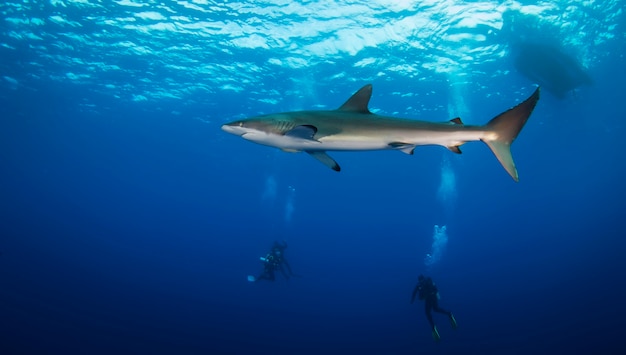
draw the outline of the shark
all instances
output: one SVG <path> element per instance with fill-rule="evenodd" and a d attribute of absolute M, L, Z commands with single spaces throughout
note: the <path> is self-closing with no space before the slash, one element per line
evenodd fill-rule
<path fill-rule="evenodd" d="M 239 136 L 246 140 L 263 145 L 277 148 L 287 152 L 304 152 L 338 173 L 341 166 L 326 152 L 331 151 L 352 151 L 397 150 L 412 156 L 417 146 L 430 145 L 440 145 L 457 154 L 461 154 L 461 146 L 467 142 L 482 141 L 489 147 L 508 174 L 518 183 L 519 177 L 510 148 L 532 113 L 539 99 L 540 93 L 539 86 L 526 100 L 496 116 L 483 125 L 465 125 L 459 117 L 443 122 L 433 122 L 384 116 L 372 113 L 368 108 L 373 88 L 372 84 L 367 84 L 355 93 L 336 110 L 310 110 L 275 113 L 234 121 L 221 126 L 223 131 Z"/>

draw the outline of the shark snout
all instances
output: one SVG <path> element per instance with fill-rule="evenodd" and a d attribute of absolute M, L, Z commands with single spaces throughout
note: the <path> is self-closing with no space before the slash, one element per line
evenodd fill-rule
<path fill-rule="evenodd" d="M 246 130 L 241 127 L 242 126 L 235 124 L 237 123 L 228 123 L 230 124 L 225 124 L 221 126 L 221 129 L 226 132 L 232 134 L 240 136 L 246 133 Z"/>

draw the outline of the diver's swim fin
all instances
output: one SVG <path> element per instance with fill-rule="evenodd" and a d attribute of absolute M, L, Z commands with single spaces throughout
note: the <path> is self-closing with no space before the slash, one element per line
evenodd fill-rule
<path fill-rule="evenodd" d="M 432 332 L 433 339 L 438 342 L 439 340 L 440 342 L 440 336 L 436 326 L 434 326 Z"/>
<path fill-rule="evenodd" d="M 256 280 L 256 278 L 254 276 L 250 275 L 248 275 L 247 278 L 248 281 L 251 282 L 255 282 Z"/>
<path fill-rule="evenodd" d="M 449 316 L 450 322 L 451 324 L 453 329 L 456 329 L 457 327 L 457 323 L 455 318 L 453 314 L 451 312 Z"/>

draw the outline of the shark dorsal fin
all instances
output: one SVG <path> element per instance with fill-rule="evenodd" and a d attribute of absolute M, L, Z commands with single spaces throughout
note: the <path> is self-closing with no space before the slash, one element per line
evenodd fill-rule
<path fill-rule="evenodd" d="M 343 111 L 355 112 L 360 113 L 371 113 L 368 108 L 368 104 L 371 97 L 372 91 L 372 84 L 367 84 L 360 89 L 347 100 L 338 110 Z"/>

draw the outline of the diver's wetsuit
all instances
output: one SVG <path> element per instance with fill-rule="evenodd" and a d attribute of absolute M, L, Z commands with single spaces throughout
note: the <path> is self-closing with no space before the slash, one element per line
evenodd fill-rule
<path fill-rule="evenodd" d="M 264 270 L 262 274 L 255 279 L 258 280 L 265 279 L 271 281 L 275 281 L 275 270 L 279 269 L 287 281 L 290 276 L 295 276 L 292 271 L 290 266 L 284 256 L 284 250 L 288 247 L 286 242 L 281 243 L 275 242 L 272 249 L 264 259 Z M 283 265 L 287 266 L 288 274 L 284 269 Z"/>
<path fill-rule="evenodd" d="M 438 302 L 438 290 L 430 277 L 425 278 L 420 278 L 420 280 L 414 289 L 411 302 L 413 302 L 417 293 L 419 293 L 419 299 L 425 301 L 425 310 L 426 316 L 430 324 L 433 329 L 435 328 L 435 324 L 432 316 L 431 311 L 434 311 L 440 313 L 445 314 L 449 317 L 452 317 L 452 313 L 439 307 Z"/>

